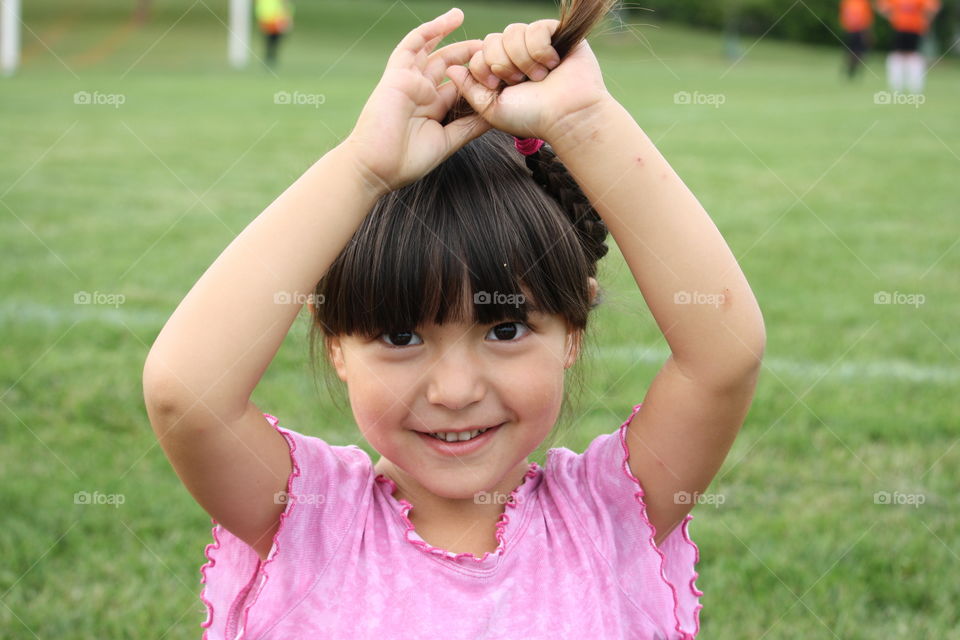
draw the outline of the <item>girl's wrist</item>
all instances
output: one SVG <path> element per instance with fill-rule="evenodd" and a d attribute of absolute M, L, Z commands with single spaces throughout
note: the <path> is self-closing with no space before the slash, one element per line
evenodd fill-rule
<path fill-rule="evenodd" d="M 582 108 L 563 116 L 556 120 L 545 135 L 544 139 L 558 155 L 573 151 L 593 137 L 596 131 L 606 126 L 612 109 L 623 109 L 610 93 L 604 91 L 597 100 Z"/>
<path fill-rule="evenodd" d="M 371 198 L 374 202 L 391 190 L 387 184 L 361 161 L 354 145 L 354 141 L 349 136 L 328 152 L 336 158 L 336 163 L 349 168 L 354 174 L 366 195 Z"/>

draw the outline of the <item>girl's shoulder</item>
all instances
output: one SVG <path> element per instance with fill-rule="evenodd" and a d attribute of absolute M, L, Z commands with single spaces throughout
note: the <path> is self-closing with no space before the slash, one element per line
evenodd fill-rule
<path fill-rule="evenodd" d="M 285 606 L 284 589 L 300 590 L 300 581 L 307 579 L 315 568 L 336 557 L 338 547 L 347 534 L 362 520 L 356 517 L 365 508 L 373 481 L 373 466 L 368 454 L 355 445 L 339 446 L 280 425 L 280 419 L 268 413 L 263 416 L 286 439 L 290 452 L 292 470 L 288 478 L 285 491 L 279 492 L 274 499 L 285 504 L 267 559 L 261 562 L 253 549 L 214 521 L 213 542 L 205 548 L 207 562 L 201 569 L 203 588 L 200 596 L 207 608 L 207 619 L 202 625 L 211 637 L 227 637 L 228 617 L 240 598 L 246 598 L 241 616 L 245 626 L 251 609 L 258 616 L 269 615 Z M 267 584 L 273 584 L 273 589 L 263 590 Z M 238 622 L 231 615 L 230 622 Z"/>
<path fill-rule="evenodd" d="M 655 542 L 656 530 L 648 518 L 644 487 L 630 470 L 626 429 L 641 407 L 641 403 L 633 406 L 629 416 L 616 430 L 595 436 L 581 454 L 561 446 L 548 450 L 541 500 L 544 509 L 551 512 L 549 519 L 563 519 L 581 542 L 589 538 L 591 544 L 620 575 L 632 577 L 621 586 L 640 602 L 655 589 L 670 593 L 675 620 L 694 636 L 699 628 L 700 590 L 694 585 L 698 574 L 694 567 L 699 561 L 699 549 L 690 537 L 689 524 L 693 517 L 690 513 L 657 546 Z"/>
<path fill-rule="evenodd" d="M 270 414 L 264 413 L 265 417 L 286 440 L 289 446 L 292 468 L 284 495 L 278 495 L 278 499 L 285 501 L 288 505 L 281 517 L 293 519 L 305 529 L 320 526 L 328 528 L 332 525 L 338 534 L 346 530 L 357 509 L 368 500 L 374 481 L 374 466 L 368 453 L 356 445 L 332 445 L 319 437 L 306 435 L 297 430 L 281 426 L 279 419 Z"/>
<path fill-rule="evenodd" d="M 322 470 L 330 474 L 339 474 L 366 475 L 373 470 L 373 464 L 369 455 L 357 445 L 332 445 L 320 437 L 307 435 L 289 427 L 281 426 L 279 419 L 268 413 L 263 413 L 266 419 L 287 441 L 294 464 L 294 473 L 303 471 L 304 467 L 318 467 L 317 472 Z"/>
<path fill-rule="evenodd" d="M 633 406 L 631 412 L 616 430 L 595 436 L 581 453 L 577 453 L 566 447 L 550 448 L 547 453 L 547 475 L 557 480 L 586 489 L 588 484 L 607 484 L 606 481 L 622 476 L 628 479 L 632 477 L 629 471 L 628 460 L 628 452 L 625 435 L 626 429 L 643 404 L 639 403 Z"/>

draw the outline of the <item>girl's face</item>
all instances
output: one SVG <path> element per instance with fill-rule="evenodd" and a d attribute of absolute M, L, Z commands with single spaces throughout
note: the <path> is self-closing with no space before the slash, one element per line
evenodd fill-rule
<path fill-rule="evenodd" d="M 579 333 L 569 329 L 561 315 L 530 313 L 528 322 L 503 322 L 487 325 L 466 323 L 428 324 L 404 333 L 386 334 L 374 339 L 351 336 L 328 337 L 330 355 L 339 377 L 347 383 L 351 407 L 360 431 L 375 450 L 433 494 L 450 499 L 470 499 L 479 491 L 491 490 L 535 450 L 551 431 L 559 414 L 564 388 L 564 373 L 574 362 L 579 350 Z M 478 450 L 457 456 L 445 455 L 431 447 L 428 433 L 489 427 L 501 424 Z"/>

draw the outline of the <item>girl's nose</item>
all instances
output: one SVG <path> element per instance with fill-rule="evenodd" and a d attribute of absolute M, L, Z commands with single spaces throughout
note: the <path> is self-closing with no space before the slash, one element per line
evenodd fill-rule
<path fill-rule="evenodd" d="M 480 363 L 475 362 L 464 349 L 449 349 L 434 361 L 428 374 L 427 400 L 432 404 L 444 406 L 452 410 L 461 410 L 482 399 L 487 389 Z"/>

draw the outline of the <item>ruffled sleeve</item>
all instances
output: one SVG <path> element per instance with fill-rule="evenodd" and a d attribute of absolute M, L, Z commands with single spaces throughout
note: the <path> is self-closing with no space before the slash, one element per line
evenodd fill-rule
<path fill-rule="evenodd" d="M 700 590 L 694 585 L 697 575 L 694 566 L 699 560 L 699 550 L 689 535 L 690 514 L 657 546 L 654 542 L 655 530 L 648 517 L 643 488 L 630 469 L 625 429 L 640 409 L 642 403 L 634 406 L 631 414 L 616 432 L 596 436 L 581 456 L 565 448 L 550 449 L 546 471 L 552 483 L 566 493 L 570 510 L 575 514 L 584 532 L 621 577 L 621 586 L 653 619 L 658 619 L 679 638 L 693 638 L 699 631 Z"/>
<path fill-rule="evenodd" d="M 289 607 L 289 594 L 306 594 L 337 550 L 364 505 L 363 496 L 368 494 L 373 481 L 373 468 L 369 455 L 357 446 L 332 446 L 321 439 L 280 427 L 277 417 L 264 413 L 267 420 L 286 440 L 290 449 L 292 467 L 285 494 L 279 498 L 287 500 L 270 552 L 263 562 L 252 548 L 213 520 L 213 543 L 206 546 L 207 563 L 201 567 L 201 582 L 204 586 L 200 596 L 207 609 L 207 619 L 200 625 L 205 629 L 203 640 L 216 640 L 235 637 L 242 629 L 251 633 L 268 618 Z"/>

